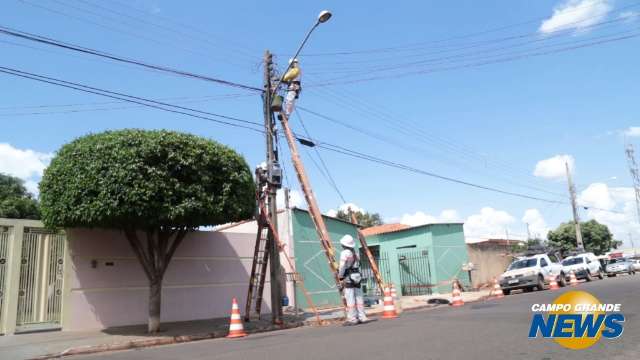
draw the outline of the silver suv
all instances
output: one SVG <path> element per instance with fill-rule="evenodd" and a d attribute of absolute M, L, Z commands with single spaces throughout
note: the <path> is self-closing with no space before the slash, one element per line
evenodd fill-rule
<path fill-rule="evenodd" d="M 628 259 L 624 258 L 616 258 L 611 260 L 606 266 L 605 270 L 608 277 L 617 276 L 615 275 L 620 274 L 627 273 L 631 275 L 635 274 L 635 270 L 632 264 Z"/>

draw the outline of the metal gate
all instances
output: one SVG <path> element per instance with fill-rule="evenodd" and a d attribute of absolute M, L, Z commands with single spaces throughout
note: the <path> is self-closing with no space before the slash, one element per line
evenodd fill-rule
<path fill-rule="evenodd" d="M 361 250 L 360 255 L 360 266 L 365 286 L 363 289 L 366 295 L 375 296 L 383 296 L 383 290 L 380 289 L 372 270 L 367 256 Z M 391 279 L 388 254 L 384 252 L 380 253 L 377 247 L 372 246 L 370 249 L 375 260 L 383 280 L 387 284 Z"/>
<path fill-rule="evenodd" d="M 431 295 L 432 289 L 431 276 L 429 264 L 428 250 L 413 250 L 411 251 L 399 251 L 398 256 L 399 270 L 402 295 L 406 296 L 423 295 Z"/>
<path fill-rule="evenodd" d="M 8 228 L 0 227 L 0 325 L 3 324 L 2 314 L 4 313 L 4 305 L 6 302 L 6 291 L 8 259 L 8 249 L 9 239 L 11 234 Z"/>
<path fill-rule="evenodd" d="M 59 326 L 61 317 L 63 270 L 65 239 L 64 234 L 49 233 L 33 229 L 25 229 L 23 240 L 18 295 L 18 306 L 16 324 L 17 329 L 28 327 L 54 327 Z"/>

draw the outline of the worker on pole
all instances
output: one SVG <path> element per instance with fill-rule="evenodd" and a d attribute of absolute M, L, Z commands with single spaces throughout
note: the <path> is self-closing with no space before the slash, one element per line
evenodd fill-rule
<path fill-rule="evenodd" d="M 364 311 L 364 305 L 363 294 L 361 288 L 362 277 L 359 266 L 359 257 L 355 250 L 355 241 L 351 235 L 346 235 L 341 238 L 340 243 L 343 249 L 340 255 L 338 278 L 340 279 L 347 307 L 347 318 L 344 324 L 346 326 L 356 325 L 360 323 L 365 323 L 369 321 Z"/>
<path fill-rule="evenodd" d="M 289 61 L 290 66 L 288 71 L 283 75 L 282 79 L 282 83 L 286 84 L 287 88 L 285 97 L 284 112 L 287 117 L 290 116 L 294 109 L 295 100 L 298 99 L 301 89 L 301 83 L 300 78 L 301 74 L 301 70 L 299 66 L 298 59 L 292 57 Z"/>

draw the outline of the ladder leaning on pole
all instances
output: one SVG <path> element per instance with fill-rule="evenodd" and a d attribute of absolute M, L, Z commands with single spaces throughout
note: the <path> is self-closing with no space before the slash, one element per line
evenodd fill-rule
<path fill-rule="evenodd" d="M 250 321 L 251 310 L 253 303 L 258 318 L 260 318 L 265 280 L 267 273 L 267 265 L 269 258 L 269 249 L 270 229 L 266 220 L 266 214 L 263 210 L 264 195 L 258 194 L 259 212 L 258 211 L 257 222 L 258 228 L 251 271 L 251 274 L 248 291 L 245 312 L 245 321 Z"/>

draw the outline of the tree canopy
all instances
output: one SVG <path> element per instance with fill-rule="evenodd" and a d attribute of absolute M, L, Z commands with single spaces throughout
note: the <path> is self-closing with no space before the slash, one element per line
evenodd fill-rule
<path fill-rule="evenodd" d="M 373 213 L 356 211 L 352 213 L 355 215 L 356 223 L 366 228 L 367 227 L 382 225 L 383 223 L 381 216 L 377 213 Z M 350 222 L 352 222 L 351 213 L 347 211 L 339 210 L 336 216 L 339 219 Z"/>
<path fill-rule="evenodd" d="M 0 173 L 0 218 L 31 219 L 40 219 L 40 212 L 37 200 L 33 198 L 33 195 L 29 193 L 24 185 L 24 181 L 18 178 Z"/>
<path fill-rule="evenodd" d="M 251 216 L 255 205 L 254 185 L 249 167 L 241 156 L 231 149 L 215 142 L 189 134 L 166 131 L 120 130 L 84 136 L 62 147 L 46 170 L 40 184 L 43 221 L 50 227 L 86 227 L 147 229 L 157 227 L 180 228 L 195 228 L 202 225 L 218 224 L 245 219 Z"/>
<path fill-rule="evenodd" d="M 84 136 L 64 145 L 52 160 L 40 183 L 43 220 L 48 227 L 88 227 L 122 229 L 149 282 L 149 332 L 159 332 L 162 285 L 164 274 L 176 250 L 189 231 L 203 225 L 220 224 L 249 218 L 253 213 L 255 205 L 255 188 L 251 172 L 243 157 L 224 145 L 193 135 L 168 131 L 120 130 Z"/>
<path fill-rule="evenodd" d="M 601 255 L 618 246 L 619 242 L 613 239 L 613 237 L 607 226 L 599 223 L 594 219 L 589 221 L 580 223 L 584 246 L 586 251 L 590 251 L 597 255 Z M 557 247 L 564 253 L 575 250 L 577 246 L 576 241 L 576 231 L 574 222 L 563 223 L 555 230 L 549 231 L 548 236 L 548 242 L 550 246 Z"/>

